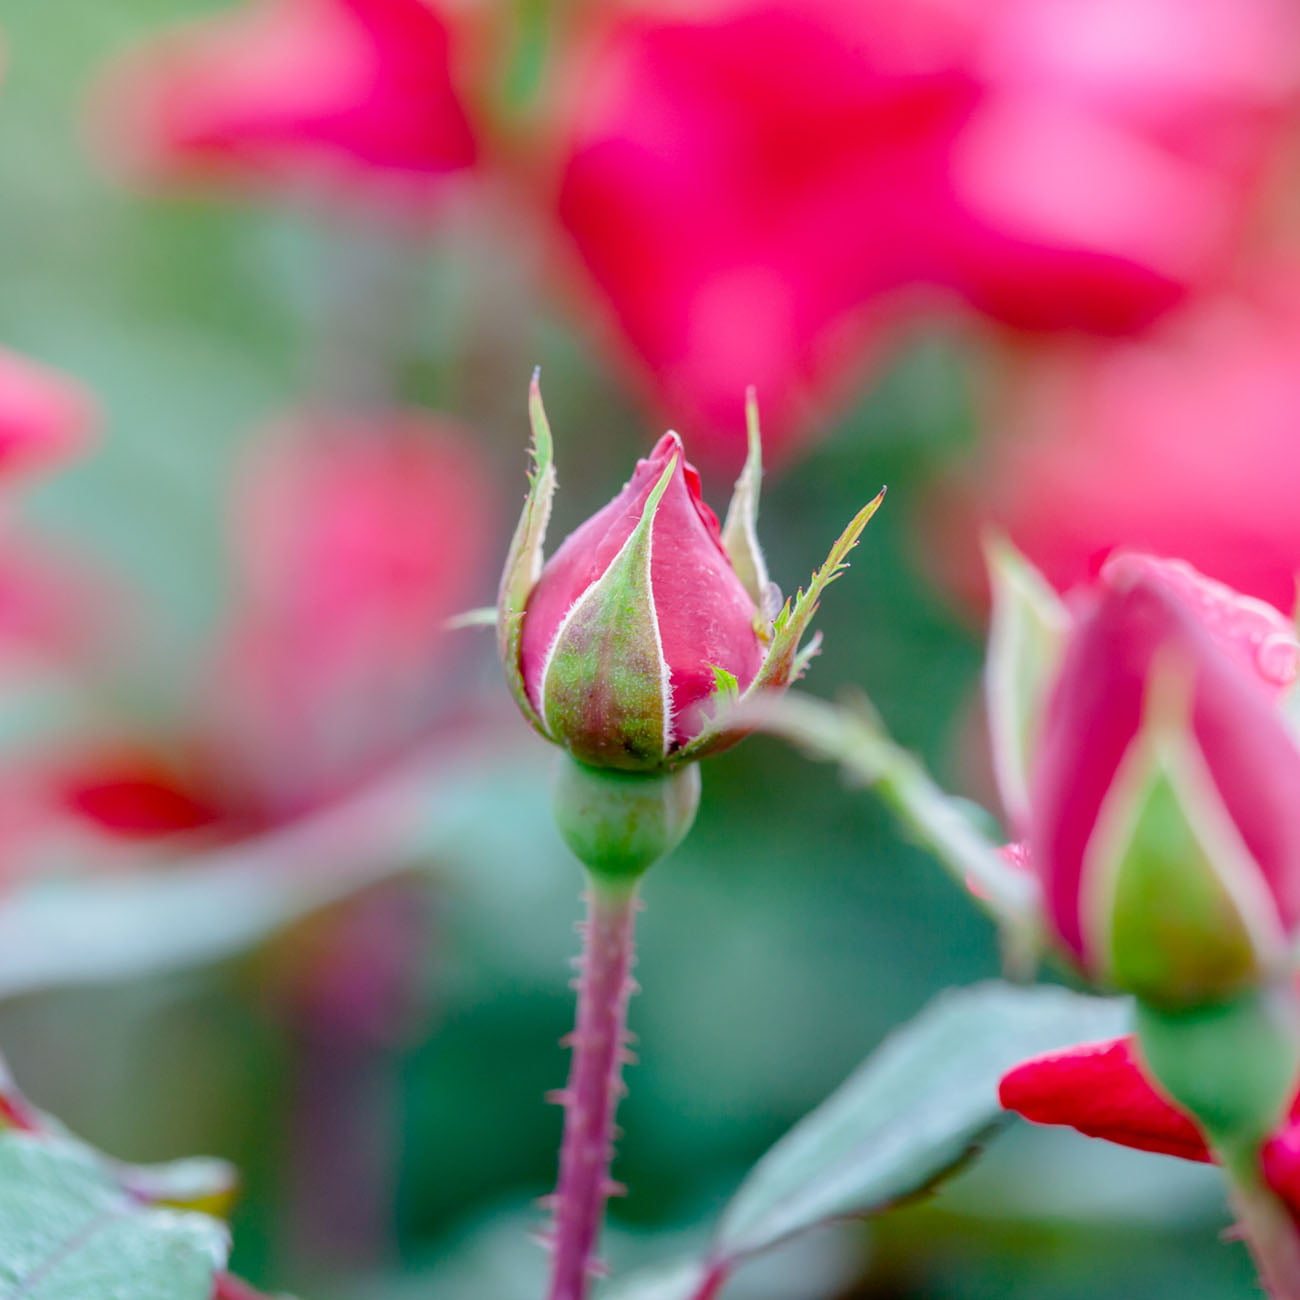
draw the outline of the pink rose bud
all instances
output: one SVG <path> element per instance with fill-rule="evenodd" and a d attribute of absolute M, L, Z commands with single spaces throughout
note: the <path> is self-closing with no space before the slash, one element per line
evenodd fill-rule
<path fill-rule="evenodd" d="M 1076 620 L 1047 709 L 1030 794 L 1029 835 L 1031 860 L 1042 878 L 1048 916 L 1061 941 L 1091 977 L 1131 992 L 1153 1005 L 1185 1006 L 1228 998 L 1283 969 L 1300 913 L 1300 754 L 1276 707 L 1276 688 L 1243 651 L 1265 633 L 1258 609 L 1232 610 L 1221 589 L 1203 583 L 1194 571 L 1134 557 L 1109 566 L 1099 590 Z"/>
<path fill-rule="evenodd" d="M 723 526 L 702 499 L 699 480 L 676 433 L 666 433 L 616 498 L 574 531 L 543 567 L 540 550 L 554 482 L 549 432 L 535 382 L 532 403 L 536 472 L 503 579 L 499 629 L 503 657 L 517 701 L 537 730 L 590 766 L 645 772 L 662 771 L 730 744 L 742 734 L 722 719 L 723 707 L 761 689 L 782 688 L 800 675 L 816 646 L 798 648 L 822 590 L 840 569 L 880 498 L 856 516 L 807 591 L 783 608 L 769 581 L 755 532 L 761 466 L 755 415 L 751 400 L 750 455 Z"/>

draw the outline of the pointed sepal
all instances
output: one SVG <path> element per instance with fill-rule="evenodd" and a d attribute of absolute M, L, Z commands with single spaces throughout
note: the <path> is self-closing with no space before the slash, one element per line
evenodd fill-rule
<path fill-rule="evenodd" d="M 774 621 L 772 640 L 763 663 L 745 695 L 752 695 L 760 690 L 785 687 L 797 680 L 816 651 L 816 642 L 800 647 L 825 590 L 848 566 L 848 556 L 858 542 L 866 526 L 884 500 L 885 493 L 883 489 L 853 518 L 833 546 L 824 564 L 813 576 L 806 590 L 800 589 L 791 603 L 788 599 Z"/>
<path fill-rule="evenodd" d="M 712 698 L 712 722 L 689 744 L 673 755 L 674 762 L 693 761 L 730 746 L 749 729 L 749 724 L 736 725 L 734 715 L 745 713 L 745 705 L 764 690 L 781 690 L 800 678 L 820 649 L 821 633 L 814 634 L 805 644 L 799 645 L 817 609 L 821 593 L 847 568 L 847 558 L 886 495 L 884 488 L 856 515 L 837 540 L 823 566 L 814 574 L 806 591 L 800 589 L 793 602 L 787 601 L 771 625 L 771 639 L 765 658 L 752 682 L 742 693 L 715 668 L 717 687 Z"/>
<path fill-rule="evenodd" d="M 1003 536 L 987 538 L 984 547 L 992 594 L 992 613 L 985 673 L 985 688 L 991 744 L 998 789 L 1014 836 L 1023 836 L 1029 814 L 1029 775 L 1042 728 L 1046 700 L 1061 663 L 1072 620 L 1066 606 L 1040 572 Z"/>
<path fill-rule="evenodd" d="M 637 525 L 601 577 L 582 594 L 562 620 L 541 673 L 540 710 L 545 733 L 565 745 L 577 760 L 594 766 L 636 771 L 661 769 L 672 743 L 672 702 L 669 668 L 664 656 L 657 619 L 651 575 L 653 529 L 658 507 L 680 461 L 674 454 L 650 493 Z"/>
<path fill-rule="evenodd" d="M 520 654 L 523 615 L 529 597 L 542 571 L 544 543 L 557 481 L 553 460 L 553 442 L 541 395 L 539 371 L 534 371 L 530 387 L 529 412 L 532 436 L 530 448 L 532 463 L 527 496 L 509 550 L 499 592 L 496 623 L 499 652 L 511 691 L 522 712 L 538 730 L 547 735 L 545 724 L 529 700 L 523 679 Z"/>
<path fill-rule="evenodd" d="M 757 526 L 763 468 L 760 429 L 756 390 L 751 386 L 746 393 L 747 458 L 736 483 L 722 529 L 722 543 L 733 568 L 757 608 L 756 631 L 765 643 L 772 635 L 771 623 L 780 607 L 779 595 L 774 599 L 774 587 L 770 580 L 765 559 L 758 539 Z"/>

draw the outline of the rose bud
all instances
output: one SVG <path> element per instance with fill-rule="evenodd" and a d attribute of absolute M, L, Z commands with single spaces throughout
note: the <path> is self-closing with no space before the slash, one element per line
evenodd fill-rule
<path fill-rule="evenodd" d="M 1241 651 L 1258 634 L 1258 610 L 1230 611 L 1219 591 L 1185 568 L 1133 557 L 1111 565 L 1091 601 L 1077 616 L 1046 711 L 1029 794 L 1029 853 L 1043 883 L 1048 919 L 1064 946 L 1092 978 L 1130 992 L 1154 1007 L 1190 1007 L 1233 997 L 1270 979 L 1285 967 L 1300 910 L 1300 755 L 1276 706 L 1276 688 Z"/>
<path fill-rule="evenodd" d="M 755 532 L 761 464 L 754 404 L 750 401 L 750 453 L 723 527 L 701 497 L 699 478 L 675 433 L 666 434 L 616 498 L 572 533 L 543 567 L 541 548 L 555 482 L 549 432 L 535 379 L 532 395 L 535 473 L 503 577 L 498 625 L 501 654 L 518 704 L 537 730 L 587 766 L 648 773 L 666 771 L 734 742 L 742 732 L 726 725 L 721 709 L 761 690 L 782 688 L 800 676 L 817 645 L 799 646 L 823 589 L 839 572 L 881 498 L 877 497 L 855 517 L 808 588 L 783 607 L 769 581 Z"/>

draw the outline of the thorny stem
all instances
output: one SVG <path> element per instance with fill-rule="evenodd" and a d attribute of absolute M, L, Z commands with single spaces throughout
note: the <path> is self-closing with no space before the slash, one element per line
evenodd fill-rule
<path fill-rule="evenodd" d="M 1260 1173 L 1258 1151 L 1253 1149 L 1236 1158 L 1229 1151 L 1220 1153 L 1232 1190 L 1232 1204 L 1238 1218 L 1242 1236 L 1254 1259 L 1261 1283 L 1271 1300 L 1300 1300 L 1300 1229 L 1285 1205 L 1265 1184 Z"/>
<path fill-rule="evenodd" d="M 625 1090 L 621 1078 L 621 1065 L 628 1059 L 626 1021 L 628 1003 L 635 986 L 630 974 L 634 959 L 634 919 L 639 906 L 634 887 L 593 880 L 587 897 L 587 920 L 578 926 L 584 940 L 577 981 L 578 1003 L 576 1030 L 569 1041 L 573 1052 L 568 1083 L 557 1099 L 566 1107 L 558 1186 L 553 1198 L 552 1272 L 548 1300 L 585 1300 L 593 1274 L 599 1271 L 595 1251 L 607 1198 L 622 1190 L 610 1181 L 616 1105 Z"/>

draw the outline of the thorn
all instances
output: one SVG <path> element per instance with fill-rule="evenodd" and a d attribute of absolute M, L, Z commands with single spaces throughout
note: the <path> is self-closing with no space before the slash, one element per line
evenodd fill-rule
<path fill-rule="evenodd" d="M 567 1088 L 549 1090 L 544 1096 L 545 1103 L 565 1107 L 572 1105 L 573 1095 Z"/>
<path fill-rule="evenodd" d="M 639 1065 L 639 1056 L 635 1053 L 625 1048 L 618 1054 L 618 1059 L 621 1064 L 632 1066 Z"/>
<path fill-rule="evenodd" d="M 596 1259 L 592 1259 L 587 1262 L 586 1270 L 589 1275 L 596 1278 L 606 1278 L 609 1274 L 609 1269 L 603 1260 Z"/>
<path fill-rule="evenodd" d="M 552 1212 L 557 1208 L 559 1201 L 558 1192 L 552 1192 L 535 1199 L 534 1204 L 537 1209 L 544 1212 Z"/>
<path fill-rule="evenodd" d="M 559 1047 L 567 1050 L 575 1047 L 578 1041 L 578 1033 L 576 1029 L 562 1036 L 559 1040 Z"/>
<path fill-rule="evenodd" d="M 607 1197 L 626 1197 L 628 1194 L 628 1187 L 623 1183 L 613 1179 L 607 1179 L 603 1185 L 602 1190 Z"/>

